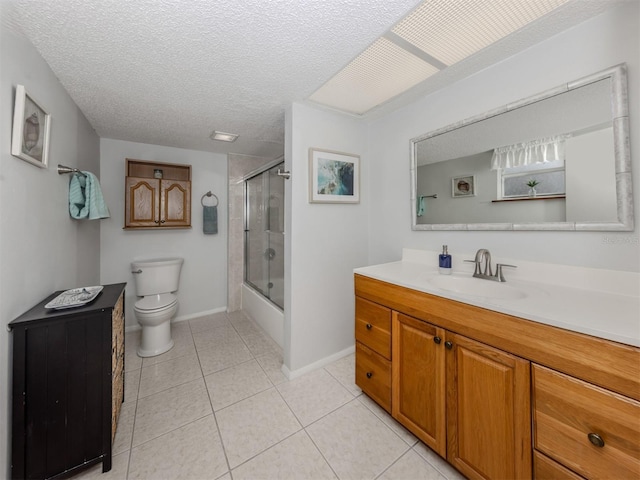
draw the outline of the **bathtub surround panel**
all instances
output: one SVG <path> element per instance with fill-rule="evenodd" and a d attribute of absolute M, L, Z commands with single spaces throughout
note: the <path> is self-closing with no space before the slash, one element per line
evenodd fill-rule
<path fill-rule="evenodd" d="M 0 157 L 0 220 L 3 226 L 0 231 L 0 350 L 0 433 L 0 477 L 9 478 L 9 396 L 11 392 L 9 378 L 10 335 L 5 328 L 7 322 L 23 313 L 43 298 L 57 290 L 99 284 L 100 222 L 77 221 L 70 218 L 68 211 L 68 194 L 69 176 L 57 174 L 55 166 L 60 163 L 98 174 L 100 156 L 98 136 L 35 48 L 5 20 L 10 4 L 1 1 L 0 12 L 0 89 L 1 132 L 0 143 L 3 147 Z M 10 155 L 10 150 L 15 90 L 17 84 L 21 84 L 44 105 L 52 117 L 49 151 L 49 168 L 41 169 Z M 111 193 L 105 192 L 107 202 L 111 201 Z"/>
<path fill-rule="evenodd" d="M 137 298 L 134 294 L 133 281 L 130 265 L 131 261 L 158 258 L 177 257 L 184 258 L 178 293 L 179 303 L 176 318 L 181 318 L 226 307 L 227 251 L 227 167 L 225 155 L 102 138 L 100 142 L 101 170 L 101 183 L 105 191 L 109 192 L 112 198 L 111 218 L 101 226 L 101 282 L 108 283 L 116 279 L 129 282 L 131 287 L 127 289 L 127 328 L 136 325 L 133 307 Z M 198 201 L 193 203 L 192 229 L 164 230 L 123 230 L 125 207 L 125 158 L 145 159 L 151 161 L 191 165 L 192 176 L 191 187 L 194 200 L 210 190 L 220 198 L 218 235 L 203 235 L 202 230 L 202 220 L 201 207 Z"/>

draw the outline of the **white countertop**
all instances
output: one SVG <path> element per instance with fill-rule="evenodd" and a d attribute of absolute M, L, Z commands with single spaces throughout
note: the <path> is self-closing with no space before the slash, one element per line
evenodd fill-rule
<path fill-rule="evenodd" d="M 605 288 L 597 289 L 579 288 L 558 284 L 557 274 L 553 282 L 527 281 L 521 277 L 509 280 L 510 270 L 504 269 L 507 282 L 502 283 L 481 279 L 472 279 L 472 271 L 454 269 L 453 276 L 473 286 L 472 281 L 491 283 L 491 288 L 501 297 L 500 292 L 516 291 L 523 298 L 499 298 L 459 292 L 441 288 L 436 285 L 441 279 L 436 265 L 416 261 L 415 256 L 404 253 L 402 261 L 388 263 L 354 269 L 355 273 L 408 288 L 549 325 L 622 343 L 640 347 L 640 297 L 629 293 L 629 289 L 623 289 L 625 293 L 617 293 Z M 569 276 L 577 274 L 569 270 Z M 566 267 L 570 270 L 574 267 Z"/>

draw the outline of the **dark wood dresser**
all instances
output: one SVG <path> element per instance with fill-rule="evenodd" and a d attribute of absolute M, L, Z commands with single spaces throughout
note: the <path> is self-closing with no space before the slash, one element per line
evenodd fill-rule
<path fill-rule="evenodd" d="M 43 307 L 63 291 L 54 293 L 7 325 L 13 332 L 12 425 L 12 455 L 11 476 L 16 479 L 45 479 L 66 476 L 102 461 L 103 473 L 111 469 L 112 444 L 121 405 L 124 399 L 124 295 L 125 283 L 106 285 L 93 301 L 81 307 L 58 310 L 48 310 Z"/>

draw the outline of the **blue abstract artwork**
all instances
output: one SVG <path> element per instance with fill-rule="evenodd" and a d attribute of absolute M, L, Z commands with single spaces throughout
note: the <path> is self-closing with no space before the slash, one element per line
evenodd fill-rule
<path fill-rule="evenodd" d="M 354 163 L 327 159 L 323 158 L 319 158 L 317 168 L 317 194 L 329 195 L 350 196 L 354 195 Z"/>

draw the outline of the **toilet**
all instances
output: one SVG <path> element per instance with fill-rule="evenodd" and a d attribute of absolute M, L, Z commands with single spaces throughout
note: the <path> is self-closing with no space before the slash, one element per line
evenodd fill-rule
<path fill-rule="evenodd" d="M 136 295 L 141 298 L 137 300 L 134 306 L 135 317 L 142 328 L 141 342 L 137 352 L 140 357 L 152 357 L 169 351 L 174 345 L 171 335 L 170 321 L 176 314 L 178 307 L 178 298 L 176 294 L 178 288 L 181 269 L 184 260 L 180 258 L 164 258 L 156 259 L 135 261 L 131 264 L 135 285 Z"/>

